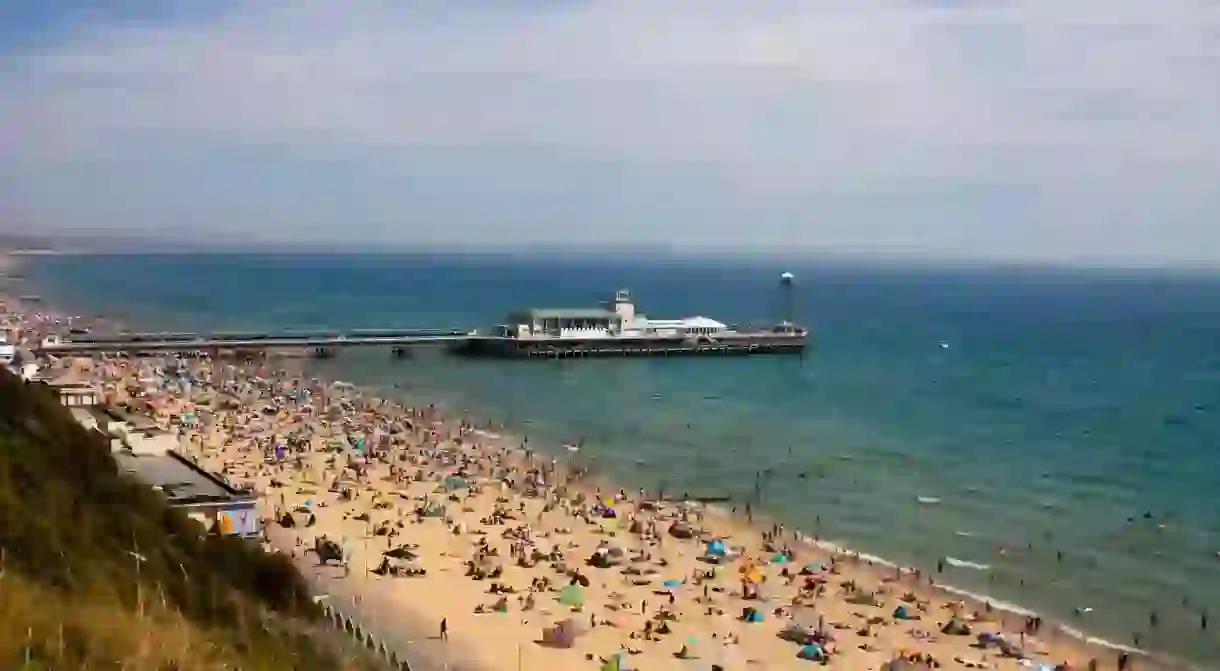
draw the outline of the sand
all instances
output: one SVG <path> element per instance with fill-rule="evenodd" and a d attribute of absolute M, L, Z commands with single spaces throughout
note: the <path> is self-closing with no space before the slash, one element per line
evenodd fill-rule
<path fill-rule="evenodd" d="M 430 408 L 370 397 L 347 385 L 298 378 L 294 360 L 243 366 L 205 360 L 186 362 L 100 358 L 59 361 L 52 373 L 103 384 L 107 403 L 137 407 L 180 436 L 183 454 L 258 496 L 266 546 L 292 555 L 321 595 L 352 613 L 421 667 L 426 659 L 455 668 L 596 669 L 617 653 L 625 668 L 655 671 L 702 669 L 806 669 L 816 663 L 797 657 L 803 646 L 779 636 L 785 630 L 820 641 L 830 669 L 879 670 L 900 656 L 919 655 L 935 667 L 1009 669 L 1068 664 L 1072 668 L 1116 668 L 1117 652 L 1083 644 L 1045 623 L 1036 634 L 1025 619 L 939 592 L 914 569 L 874 566 L 849 553 L 831 553 L 784 529 L 691 503 L 653 500 L 647 491 L 621 492 L 562 465 L 554 456 L 521 451 L 520 441 Z M 996 646 L 978 647 L 978 635 L 999 634 L 1030 661 L 1004 656 Z M 544 632 L 562 622 L 575 635 L 570 648 L 548 642 Z M 322 540 L 340 545 L 344 559 L 322 563 L 313 548 Z M 417 558 L 389 561 L 389 574 L 381 575 L 384 550 L 410 546 Z M 950 619 L 970 627 L 969 636 L 940 633 Z M 726 547 L 728 556 L 708 562 L 709 542 Z M 196 380 L 188 389 L 176 384 L 181 364 Z M 426 575 L 392 576 L 395 570 L 425 570 Z M 607 567 L 589 564 L 600 548 Z M 1142 658 L 1127 668 L 1152 668 Z M 762 621 L 743 619 L 752 608 Z M 507 594 L 492 593 L 494 585 L 512 590 Z M 894 617 L 900 607 L 910 618 Z M 367 449 L 353 447 L 363 437 Z"/>

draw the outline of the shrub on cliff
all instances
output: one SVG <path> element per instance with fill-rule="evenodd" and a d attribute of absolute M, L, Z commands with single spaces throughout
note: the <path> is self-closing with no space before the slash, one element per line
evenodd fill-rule
<path fill-rule="evenodd" d="M 158 493 L 118 472 L 104 438 L 81 427 L 46 386 L 26 383 L 0 368 L 0 572 L 0 668 L 73 668 L 180 669 L 356 669 L 319 624 L 303 578 L 285 556 L 264 552 L 249 541 L 201 532 L 199 525 L 168 505 Z"/>

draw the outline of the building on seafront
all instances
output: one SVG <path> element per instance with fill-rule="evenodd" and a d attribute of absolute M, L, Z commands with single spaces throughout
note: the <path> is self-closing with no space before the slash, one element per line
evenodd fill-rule
<path fill-rule="evenodd" d="M 171 506 L 179 508 L 209 531 L 245 537 L 258 537 L 262 531 L 254 497 L 234 488 L 175 451 L 156 452 L 147 450 L 123 450 L 113 453 L 119 468 L 163 494 Z"/>
<path fill-rule="evenodd" d="M 9 343 L 8 339 L 6 334 L 0 334 L 0 365 L 10 365 L 14 363 L 17 357 L 17 353 L 16 346 Z"/>
<path fill-rule="evenodd" d="M 95 385 L 83 382 L 65 381 L 61 382 L 51 382 L 47 385 L 54 390 L 62 404 L 70 408 L 80 408 L 97 406 L 101 399 L 101 390 Z"/>
<path fill-rule="evenodd" d="M 112 409 L 76 406 L 70 408 L 71 414 L 82 427 L 100 434 L 108 439 L 112 456 L 120 470 L 159 491 L 171 506 L 181 509 L 206 530 L 243 537 L 259 537 L 262 531 L 261 522 L 256 509 L 256 498 L 231 486 L 219 477 L 203 469 L 178 451 L 181 444 L 179 436 L 158 426 L 149 418 Z"/>
<path fill-rule="evenodd" d="M 727 325 L 705 317 L 691 317 L 680 319 L 651 319 L 637 312 L 630 290 L 620 289 L 611 300 L 596 308 L 565 308 L 533 309 L 508 314 L 505 324 L 499 325 L 496 335 L 525 339 L 536 337 L 584 339 L 650 336 L 715 335 L 728 330 Z"/>

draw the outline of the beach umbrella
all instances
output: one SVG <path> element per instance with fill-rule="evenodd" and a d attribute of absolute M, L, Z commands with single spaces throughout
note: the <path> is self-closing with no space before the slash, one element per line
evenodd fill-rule
<path fill-rule="evenodd" d="M 387 557 L 395 559 L 401 559 L 411 561 L 418 558 L 418 554 L 414 552 L 413 548 L 406 545 L 403 545 L 384 552 L 382 554 Z"/>
<path fill-rule="evenodd" d="M 584 590 L 580 585 L 574 584 L 569 584 L 560 591 L 558 598 L 560 604 L 570 607 L 579 607 L 583 606 L 585 597 Z"/>
<path fill-rule="evenodd" d="M 454 476 L 447 476 L 443 482 L 443 487 L 447 490 L 455 490 L 468 488 L 468 483 L 465 478 Z"/>

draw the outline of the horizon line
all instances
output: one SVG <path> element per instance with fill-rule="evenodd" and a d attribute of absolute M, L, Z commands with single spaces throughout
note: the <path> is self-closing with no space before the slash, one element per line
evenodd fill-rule
<path fill-rule="evenodd" d="M 956 269 L 1067 270 L 1107 272 L 1142 272 L 1180 274 L 1220 274 L 1220 262 L 1098 259 L 1035 259 L 938 256 L 913 253 L 887 253 L 876 251 L 816 250 L 783 250 L 760 247 L 735 247 L 679 248 L 638 244 L 606 245 L 459 246 L 453 245 L 374 247 L 355 245 L 338 247 L 321 243 L 273 243 L 246 245 L 201 245 L 150 241 L 142 244 L 97 246 L 80 244 L 0 246 L 0 255 L 16 257 L 63 256 L 176 256 L 180 255 L 351 256 L 377 257 L 410 256 L 431 256 L 457 258 L 491 257 L 533 259 L 559 253 L 573 259 L 605 259 L 644 261 L 662 258 L 678 260 L 765 262 L 807 264 L 811 262 L 837 265 L 886 266 L 895 268 Z M 625 251 L 633 252 L 633 257 L 626 259 L 614 256 Z"/>

